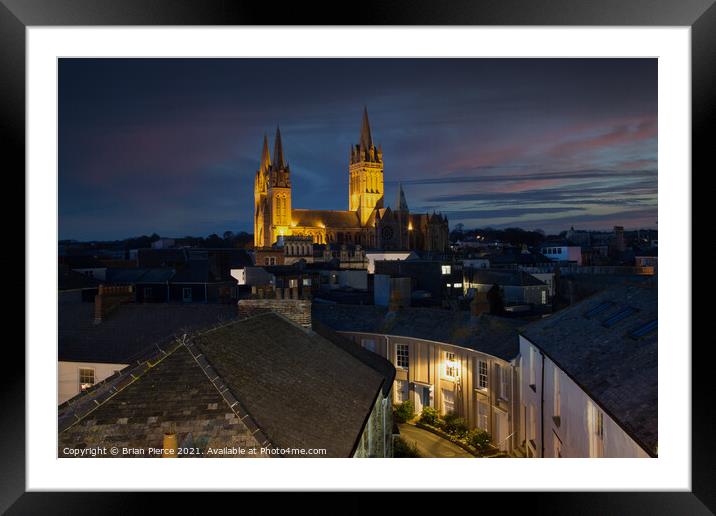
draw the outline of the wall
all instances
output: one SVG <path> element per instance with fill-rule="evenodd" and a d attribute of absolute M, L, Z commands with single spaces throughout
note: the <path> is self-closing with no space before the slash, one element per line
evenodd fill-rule
<path fill-rule="evenodd" d="M 383 458 L 393 458 L 392 430 L 393 424 L 391 397 L 392 399 L 392 391 L 388 393 L 388 397 L 384 397 L 382 389 L 377 397 L 370 415 L 361 435 L 361 437 L 353 457 L 358 458 L 378 457 Z"/>
<path fill-rule="evenodd" d="M 404 260 L 412 258 L 417 258 L 417 254 L 410 251 L 386 252 L 382 253 L 368 252 L 365 255 L 368 263 L 367 268 L 369 274 L 373 274 L 375 271 L 375 261 L 380 260 Z"/>
<path fill-rule="evenodd" d="M 356 343 L 388 359 L 396 368 L 396 381 L 408 381 L 408 396 L 418 411 L 422 404 L 420 396 L 426 386 L 430 392 L 429 405 L 443 413 L 444 392 L 452 392 L 455 400 L 455 412 L 466 419 L 472 429 L 481 425 L 478 419 L 478 401 L 485 404 L 487 414 L 486 429 L 493 437 L 493 441 L 507 451 L 513 449 L 513 438 L 509 436 L 514 430 L 512 414 L 515 406 L 519 404 L 518 391 L 514 390 L 514 369 L 512 363 L 481 352 L 444 343 L 415 338 L 355 332 L 342 332 Z M 454 352 L 459 371 L 457 378 L 446 377 L 445 352 Z M 409 353 L 409 368 L 405 369 L 398 367 L 396 359 L 397 344 L 407 344 Z M 479 361 L 486 362 L 488 377 L 487 389 L 479 391 Z M 506 379 L 506 392 L 503 400 L 499 395 L 500 386 L 498 368 L 504 368 Z M 394 384 L 392 403 L 398 403 L 398 392 Z"/>
<path fill-rule="evenodd" d="M 99 383 L 110 376 L 116 371 L 123 369 L 128 364 L 98 363 L 76 362 L 58 361 L 58 405 L 79 394 L 79 368 L 90 368 L 95 370 L 95 383 Z"/>
<path fill-rule="evenodd" d="M 544 457 L 555 457 L 555 438 L 561 443 L 561 457 L 590 457 L 590 418 L 588 414 L 590 404 L 602 413 L 604 433 L 602 457 L 645 457 L 649 456 L 639 445 L 572 380 L 548 358 L 541 355 L 538 348 L 520 335 L 520 344 L 523 411 L 527 408 L 525 427 L 529 438 L 529 406 L 535 410 L 536 422 L 534 445 L 528 445 L 537 457 L 542 455 L 542 441 L 541 416 L 544 409 Z M 534 391 L 529 387 L 530 381 L 530 346 L 534 348 L 536 382 Z M 559 411 L 556 410 L 555 395 L 555 385 L 559 385 Z M 542 360 L 544 360 L 544 384 L 542 382 Z M 543 384 L 544 386 L 544 407 L 541 402 Z M 555 370 L 559 379 L 555 383 Z"/>

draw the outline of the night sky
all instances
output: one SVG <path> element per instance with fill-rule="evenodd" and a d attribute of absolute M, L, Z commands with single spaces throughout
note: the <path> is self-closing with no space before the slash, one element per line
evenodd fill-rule
<path fill-rule="evenodd" d="M 397 186 L 401 181 L 411 212 L 440 211 L 448 215 L 451 225 L 536 228 L 555 233 L 568 228 L 608 229 L 617 223 L 631 229 L 657 227 L 657 59 L 60 59 L 59 72 L 59 238 L 108 240 L 155 233 L 165 236 L 202 236 L 227 231 L 252 231 L 254 174 L 258 167 L 263 135 L 268 133 L 272 149 L 276 124 L 280 124 L 285 154 L 292 170 L 293 208 L 347 209 L 349 146 L 358 142 L 363 105 L 367 105 L 374 141 L 383 145 L 387 205 L 394 205 Z"/>

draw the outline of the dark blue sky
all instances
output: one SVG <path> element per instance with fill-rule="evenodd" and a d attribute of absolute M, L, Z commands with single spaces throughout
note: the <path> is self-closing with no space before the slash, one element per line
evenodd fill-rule
<path fill-rule="evenodd" d="M 206 235 L 214 232 L 252 230 L 253 181 L 265 132 L 273 140 L 276 124 L 280 124 L 285 154 L 292 170 L 294 208 L 347 209 L 348 147 L 358 141 L 363 105 L 368 107 L 374 140 L 383 145 L 387 204 L 393 205 L 398 181 L 402 182 L 411 211 L 439 210 L 447 214 L 451 225 L 538 228 L 554 233 L 566 228 L 657 227 L 657 60 L 650 59 L 60 59 L 59 72 L 59 238 L 116 239 L 155 232 L 163 236 Z"/>

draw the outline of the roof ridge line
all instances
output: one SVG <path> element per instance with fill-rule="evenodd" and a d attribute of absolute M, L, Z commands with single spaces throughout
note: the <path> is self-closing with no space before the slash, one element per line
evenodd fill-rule
<path fill-rule="evenodd" d="M 159 353 L 157 353 L 136 365 L 126 373 L 122 375 L 121 372 L 118 379 L 124 376 L 129 376 L 130 380 L 120 388 L 116 388 L 116 385 L 107 386 L 107 392 L 111 393 L 99 403 L 96 398 L 90 399 L 86 397 L 81 401 L 95 402 L 91 409 L 79 416 L 73 411 L 68 411 L 64 417 L 67 418 L 74 416 L 72 423 L 61 429 L 58 433 L 62 433 L 76 425 L 92 413 L 145 375 L 148 371 L 156 366 L 173 353 L 180 348 L 183 342 L 176 338 L 177 345 L 166 351 L 159 349 Z M 136 376 L 132 373 L 138 370 L 142 370 Z M 159 359 L 155 362 L 150 362 L 156 358 Z"/>
<path fill-rule="evenodd" d="M 218 372 L 211 364 L 204 354 L 192 340 L 200 335 L 194 335 L 182 343 L 190 354 L 199 368 L 204 374 L 231 411 L 247 428 L 251 432 L 251 436 L 256 440 L 261 447 L 274 447 L 273 443 L 268 437 L 264 429 L 260 426 L 234 393 Z M 206 333 L 229 325 L 222 325 L 205 332 Z M 201 356 L 206 365 L 202 364 Z M 220 384 L 224 389 L 220 388 Z M 215 375 L 212 379 L 212 374 Z"/>

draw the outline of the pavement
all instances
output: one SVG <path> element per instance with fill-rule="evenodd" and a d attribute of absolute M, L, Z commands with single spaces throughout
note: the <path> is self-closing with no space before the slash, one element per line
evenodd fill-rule
<path fill-rule="evenodd" d="M 462 448 L 447 440 L 433 433 L 409 424 L 399 424 L 400 435 L 410 444 L 416 443 L 419 452 L 422 457 L 431 458 L 473 458 L 475 457 Z"/>

